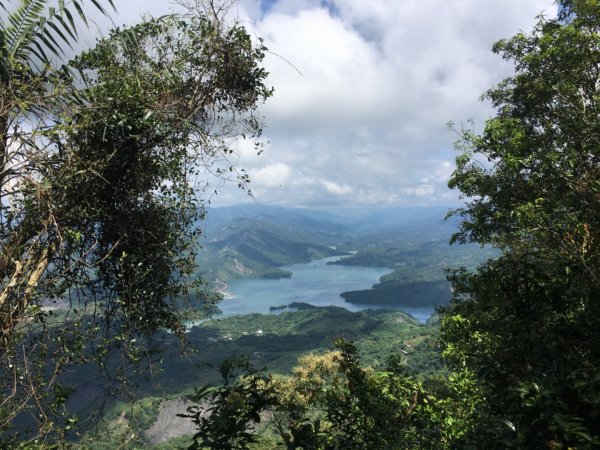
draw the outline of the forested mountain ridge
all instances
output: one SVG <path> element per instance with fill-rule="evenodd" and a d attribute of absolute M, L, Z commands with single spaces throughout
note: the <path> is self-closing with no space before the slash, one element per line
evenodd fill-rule
<path fill-rule="evenodd" d="M 491 247 L 483 248 L 477 245 L 463 246 L 450 246 L 447 238 L 435 238 L 429 241 L 425 236 L 423 241 L 414 240 L 410 241 L 404 233 L 396 232 L 388 235 L 376 244 L 365 244 L 357 253 L 334 262 L 332 264 L 371 266 L 383 265 L 391 268 L 392 272 L 382 276 L 379 283 L 375 284 L 370 290 L 343 292 L 342 296 L 349 302 L 363 304 L 401 304 L 414 306 L 421 305 L 425 302 L 430 305 L 439 306 L 447 303 L 451 297 L 450 284 L 446 279 L 447 271 L 461 267 L 473 268 L 478 264 L 496 255 L 497 251 Z M 444 226 L 442 230 L 450 229 Z"/>
<path fill-rule="evenodd" d="M 327 236 L 335 237 L 351 230 L 350 224 L 342 217 L 322 211 L 260 204 L 255 202 L 248 204 L 239 204 L 225 207 L 207 208 L 205 218 L 202 224 L 203 232 L 209 240 L 221 239 L 231 232 L 227 230 L 246 227 L 245 222 L 255 220 L 266 223 L 285 225 L 300 234 L 310 229 L 310 235 L 321 234 L 323 239 L 327 239 Z"/>
<path fill-rule="evenodd" d="M 391 271 L 369 290 L 345 292 L 341 295 L 350 303 L 379 305 L 436 306 L 446 304 L 450 298 L 450 286 L 446 278 L 446 270 L 463 266 L 471 268 L 497 253 L 490 249 L 482 249 L 477 245 L 463 246 L 449 246 L 451 235 L 459 229 L 456 218 L 444 219 L 449 207 L 421 207 L 382 209 L 380 214 L 370 210 L 366 218 L 361 211 L 346 211 L 344 217 L 327 214 L 322 218 L 323 212 L 257 205 L 241 205 L 214 209 L 207 211 L 204 248 L 198 257 L 199 265 L 203 270 L 199 275 L 210 281 L 228 281 L 235 278 L 252 277 L 267 278 L 293 276 L 289 271 L 281 270 L 281 266 L 305 262 L 323 257 L 340 255 L 340 259 L 329 264 L 374 267 L 388 267 Z"/>
<path fill-rule="evenodd" d="M 210 209 L 206 216 L 204 250 L 197 256 L 202 271 L 199 275 L 208 281 L 226 282 L 233 279 L 249 277 L 270 278 L 293 276 L 290 272 L 279 267 L 329 256 L 341 256 L 334 264 L 371 267 L 388 267 L 391 271 L 370 289 L 342 293 L 342 297 L 351 303 L 380 305 L 435 306 L 446 304 L 450 298 L 450 286 L 446 278 L 446 270 L 462 266 L 475 267 L 478 263 L 495 254 L 493 250 L 481 249 L 478 245 L 465 246 L 449 246 L 451 235 L 458 230 L 458 222 L 455 218 L 445 219 L 449 207 L 411 207 L 361 211 L 344 210 L 344 216 L 319 211 L 295 209 L 254 204 Z"/>
<path fill-rule="evenodd" d="M 290 276 L 289 272 L 278 269 L 280 266 L 304 262 L 325 257 L 344 254 L 336 249 L 336 244 L 352 233 L 347 226 L 327 220 L 310 217 L 311 211 L 300 214 L 296 210 L 274 207 L 239 205 L 231 207 L 210 209 L 207 213 L 204 231 L 203 250 L 198 256 L 199 276 L 209 281 L 219 280 L 224 281 L 244 277 L 273 277 Z"/>

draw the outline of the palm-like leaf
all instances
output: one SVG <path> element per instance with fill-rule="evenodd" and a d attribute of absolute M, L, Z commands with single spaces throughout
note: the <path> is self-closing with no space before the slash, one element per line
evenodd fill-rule
<path fill-rule="evenodd" d="M 61 56 L 64 52 L 64 45 L 71 47 L 73 43 L 77 41 L 77 32 L 74 11 L 87 26 L 87 21 L 82 4 L 83 0 L 73 0 L 65 4 L 65 0 L 59 0 L 57 7 L 50 7 L 47 0 L 20 0 L 18 7 L 9 13 L 3 21 L 0 17 L 0 77 L 5 84 L 9 82 L 11 61 L 19 61 L 25 63 L 32 68 L 40 64 L 44 66 L 49 64 L 51 56 Z M 106 9 L 96 0 L 89 0 L 93 6 L 103 14 L 107 14 Z M 0 7 L 8 12 L 5 2 L 0 0 Z M 113 0 L 106 0 L 114 10 Z"/>
<path fill-rule="evenodd" d="M 6 48 L 9 55 L 15 57 L 19 57 L 18 53 L 22 48 L 22 44 L 31 39 L 33 30 L 42 18 L 46 1 L 44 0 L 23 0 L 20 5 L 13 13 L 8 16 L 9 26 L 5 29 L 6 37 Z"/>

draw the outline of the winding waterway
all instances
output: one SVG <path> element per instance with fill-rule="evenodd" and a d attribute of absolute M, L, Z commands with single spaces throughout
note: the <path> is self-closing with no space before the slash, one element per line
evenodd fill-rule
<path fill-rule="evenodd" d="M 292 278 L 272 279 L 239 279 L 231 282 L 225 299 L 218 305 L 225 317 L 238 314 L 261 313 L 273 313 L 269 307 L 287 305 L 293 302 L 303 302 L 318 306 L 338 306 L 353 311 L 378 308 L 401 310 L 410 314 L 417 319 L 423 322 L 429 318 L 433 311 L 432 307 L 415 308 L 411 307 L 368 304 L 364 305 L 347 303 L 340 295 L 341 292 L 354 290 L 369 289 L 383 275 L 390 272 L 390 268 L 379 268 L 333 265 L 326 264 L 340 257 L 331 257 L 312 261 L 308 263 L 285 266 L 281 268 L 292 272 Z"/>

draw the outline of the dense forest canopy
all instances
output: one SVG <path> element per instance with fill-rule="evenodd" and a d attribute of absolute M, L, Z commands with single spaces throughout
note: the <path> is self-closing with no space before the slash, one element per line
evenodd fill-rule
<path fill-rule="evenodd" d="M 182 333 L 180 312 L 186 297 L 202 307 L 193 274 L 198 220 L 202 215 L 203 169 L 238 174 L 240 186 L 246 182 L 245 173 L 234 170 L 228 163 L 234 141 L 259 138 L 262 124 L 255 108 L 271 94 L 261 62 L 265 48 L 236 23 L 225 25 L 220 9 L 204 10 L 199 3 L 189 3 L 189 13 L 152 19 L 128 28 L 115 29 L 92 48 L 67 61 L 63 53 L 77 41 L 78 26 L 87 21 L 86 13 L 95 7 L 105 14 L 109 2 L 58 2 L 57 8 L 43 0 L 24 0 L 15 5 L 2 5 L 4 18 L 0 24 L 0 283 L 0 375 L 3 400 L 0 404 L 0 432 L 8 431 L 15 419 L 23 420 L 43 437 L 70 423 L 60 418 L 68 391 L 56 380 L 66 366 L 95 360 L 102 365 L 104 357 L 116 348 L 123 352 L 123 364 L 108 375 L 125 381 L 130 363 L 135 363 L 146 350 L 144 337 L 163 327 Z M 64 313 L 54 314 L 46 308 L 57 302 Z"/>
<path fill-rule="evenodd" d="M 481 136 L 465 131 L 459 144 L 461 151 L 450 186 L 459 189 L 468 202 L 458 213 L 465 217 L 455 240 L 496 245 L 502 250 L 501 256 L 479 267 L 475 273 L 456 272 L 451 277 L 454 287 L 454 302 L 444 312 L 442 335 L 446 358 L 456 367 L 467 367 L 477 374 L 494 419 L 507 421 L 507 442 L 518 447 L 587 448 L 600 444 L 600 361 L 598 329 L 600 322 L 600 258 L 599 240 L 600 120 L 600 3 L 584 1 L 559 1 L 561 9 L 557 19 L 541 19 L 531 34 L 521 34 L 496 44 L 494 51 L 515 64 L 515 75 L 485 93 L 498 112 L 487 123 Z"/>

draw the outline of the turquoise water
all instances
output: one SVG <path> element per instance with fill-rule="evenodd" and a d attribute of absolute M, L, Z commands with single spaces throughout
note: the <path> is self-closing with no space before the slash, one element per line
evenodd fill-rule
<path fill-rule="evenodd" d="M 280 279 L 245 279 L 235 280 L 230 283 L 226 298 L 218 306 L 223 312 L 223 316 L 254 313 L 278 313 L 279 311 L 271 312 L 269 308 L 273 306 L 287 305 L 293 302 L 303 302 L 318 306 L 338 306 L 353 311 L 378 308 L 403 310 L 422 322 L 426 321 L 433 312 L 433 307 L 420 308 L 371 304 L 367 305 L 352 304 L 348 303 L 340 296 L 341 292 L 354 290 L 367 289 L 379 281 L 379 277 L 390 272 L 389 268 L 358 267 L 326 264 L 340 258 L 332 257 L 313 261 L 309 263 L 286 266 L 281 269 L 292 271 L 292 277 Z"/>

